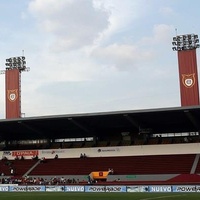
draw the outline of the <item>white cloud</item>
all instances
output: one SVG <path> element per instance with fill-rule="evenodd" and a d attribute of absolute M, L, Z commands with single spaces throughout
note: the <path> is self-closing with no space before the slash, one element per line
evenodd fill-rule
<path fill-rule="evenodd" d="M 99 62 L 108 67 L 113 67 L 118 69 L 119 70 L 129 70 L 134 68 L 134 69 L 139 66 L 139 63 L 144 62 L 144 63 L 153 58 L 153 54 L 149 51 L 144 51 L 140 49 L 136 46 L 124 44 L 113 44 L 106 47 L 100 47 L 94 50 L 91 56 L 98 60 L 98 62 Z"/>
<path fill-rule="evenodd" d="M 80 48 L 84 46 L 93 44 L 94 40 L 99 37 L 99 34 L 109 27 L 109 12 L 102 8 L 103 7 L 98 8 L 94 6 L 92 0 L 83 0 L 79 1 L 65 0 L 60 1 L 54 0 L 35 0 L 30 3 L 29 9 L 34 15 L 38 21 L 40 29 L 54 36 L 54 43 L 52 47 L 55 51 L 66 51 L 66 49 Z"/>
<path fill-rule="evenodd" d="M 107 11 L 108 9 L 110 14 L 109 18 L 109 22 L 110 24 L 107 29 L 106 29 L 101 33 L 99 38 L 97 38 L 96 44 L 97 44 L 110 41 L 108 40 L 117 33 L 122 32 L 129 29 L 132 29 L 133 23 L 141 14 L 146 9 L 144 8 L 141 9 L 141 5 L 142 5 L 141 1 L 126 0 L 120 1 L 122 0 L 95 0 L 96 4 L 100 3 L 101 6 L 103 4 Z"/>
<path fill-rule="evenodd" d="M 174 27 L 172 25 L 162 24 L 156 24 L 155 26 L 154 24 L 153 31 L 153 35 L 150 37 L 145 37 L 141 39 L 140 44 L 144 45 L 148 45 L 159 44 L 161 46 L 163 44 L 167 44 L 165 43 L 169 44 L 170 43 L 171 45 L 172 34 L 174 30 Z"/>
<path fill-rule="evenodd" d="M 176 101 L 177 97 L 169 98 L 169 93 L 177 94 L 178 86 L 176 77 L 177 63 L 176 55 L 171 51 L 171 40 L 174 33 L 173 23 L 179 23 L 179 20 L 186 20 L 185 16 L 171 20 L 170 13 L 178 8 L 173 7 L 170 9 L 169 3 L 157 1 L 154 2 L 143 0 L 50 0 L 29 0 L 29 9 L 20 9 L 20 13 L 16 13 L 20 18 L 21 27 L 11 18 L 2 15 L 0 22 L 4 23 L 7 18 L 9 26 L 2 26 L 1 33 L 1 55 L 7 58 L 12 56 L 21 51 L 22 45 L 25 52 L 27 66 L 31 68 L 29 73 L 23 74 L 22 81 L 22 107 L 27 116 L 65 113 L 82 112 L 90 112 L 139 108 L 167 105 Z M 0 102 L 6 100 L 2 96 Z M 5 111 L 1 109 L 1 114 Z"/>

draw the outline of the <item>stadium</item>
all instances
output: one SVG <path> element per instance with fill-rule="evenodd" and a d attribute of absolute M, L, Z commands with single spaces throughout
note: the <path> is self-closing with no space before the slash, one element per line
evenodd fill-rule
<path fill-rule="evenodd" d="M 24 57 L 17 59 L 9 58 L 5 72 L 6 76 L 6 91 L 7 95 L 6 108 L 6 119 L 0 120 L 0 155 L 1 159 L 0 164 L 1 182 L 0 191 L 25 191 L 33 192 L 37 191 L 76 192 L 200 192 L 200 170 L 200 140 L 199 136 L 200 124 L 200 113 L 197 70 L 196 55 L 198 36 L 192 34 L 173 37 L 173 44 L 178 46 L 172 48 L 178 52 L 180 80 L 181 107 L 122 111 L 95 113 L 57 115 L 41 117 L 21 117 L 20 102 L 20 73 L 28 69 L 24 65 Z M 15 81 L 10 79 L 16 77 Z"/>

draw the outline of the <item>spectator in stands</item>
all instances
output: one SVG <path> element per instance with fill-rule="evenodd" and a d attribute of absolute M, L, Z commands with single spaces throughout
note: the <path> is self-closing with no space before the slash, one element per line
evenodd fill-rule
<path fill-rule="evenodd" d="M 44 157 L 42 157 L 40 161 L 42 163 L 46 163 L 46 158 Z"/>
<path fill-rule="evenodd" d="M 17 156 L 16 155 L 15 160 L 19 160 L 19 157 Z"/>
<path fill-rule="evenodd" d="M 88 184 L 92 184 L 92 180 L 89 174 L 88 179 Z"/>
<path fill-rule="evenodd" d="M 114 173 L 114 170 L 111 168 L 108 169 L 108 174 L 111 175 L 115 174 Z"/>
<path fill-rule="evenodd" d="M 158 144 L 161 144 L 162 142 L 162 137 L 163 136 L 159 135 Z"/>
<path fill-rule="evenodd" d="M 1 184 L 5 184 L 5 179 L 3 177 L 1 182 L 3 183 Z"/>
<path fill-rule="evenodd" d="M 38 156 L 36 155 L 32 157 L 32 160 L 38 160 Z"/>
<path fill-rule="evenodd" d="M 64 148 L 65 144 L 65 141 L 63 139 L 63 142 L 61 144 L 61 148 Z"/>
<path fill-rule="evenodd" d="M 60 183 L 62 184 L 66 184 L 64 183 L 66 182 L 64 177 L 61 177 L 60 179 Z"/>
<path fill-rule="evenodd" d="M 14 173 L 14 170 L 11 166 L 10 171 L 10 173 L 13 177 Z"/>
<path fill-rule="evenodd" d="M 12 162 L 8 160 L 6 160 L 5 165 L 10 166 L 12 165 Z"/>
<path fill-rule="evenodd" d="M 187 137 L 184 137 L 184 142 L 186 143 L 190 142 L 189 141 Z"/>
<path fill-rule="evenodd" d="M 81 153 L 80 156 L 80 158 L 87 158 L 86 154 L 85 153 Z"/>
<path fill-rule="evenodd" d="M 6 156 L 4 156 L 3 158 L 2 156 L 2 160 L 8 160 Z"/>

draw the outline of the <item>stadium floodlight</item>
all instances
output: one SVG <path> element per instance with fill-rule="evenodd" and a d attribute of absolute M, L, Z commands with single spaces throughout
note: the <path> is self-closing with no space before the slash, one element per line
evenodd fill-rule
<path fill-rule="evenodd" d="M 178 49 L 176 47 L 172 47 L 172 50 L 175 51 Z"/>
<path fill-rule="evenodd" d="M 178 42 L 179 40 L 180 42 L 181 37 L 182 36 L 178 36 L 176 37 Z"/>
<path fill-rule="evenodd" d="M 173 37 L 173 41 L 177 41 L 177 38 L 175 37 Z"/>
<path fill-rule="evenodd" d="M 181 46 L 182 43 L 181 42 L 177 42 L 177 46 Z"/>
<path fill-rule="evenodd" d="M 19 57 L 14 57 L 6 59 L 6 61 L 5 65 L 10 67 L 5 68 L 7 69 L 13 69 L 15 68 L 20 70 L 21 71 L 27 70 L 26 69 L 26 64 L 25 57 L 23 56 Z"/>
<path fill-rule="evenodd" d="M 176 42 L 172 42 L 172 45 L 177 45 L 177 43 Z"/>
<path fill-rule="evenodd" d="M 191 45 L 192 44 L 192 40 L 189 40 L 189 44 Z"/>
<path fill-rule="evenodd" d="M 172 46 L 173 44 L 173 51 L 182 51 L 195 49 L 200 47 L 199 42 L 198 35 L 194 34 L 187 34 L 185 35 L 179 35 L 175 37 L 173 37 Z M 176 49 L 174 48 L 175 46 L 176 48 Z"/>
<path fill-rule="evenodd" d="M 180 51 L 182 49 L 179 47 L 177 47 L 177 50 Z"/>

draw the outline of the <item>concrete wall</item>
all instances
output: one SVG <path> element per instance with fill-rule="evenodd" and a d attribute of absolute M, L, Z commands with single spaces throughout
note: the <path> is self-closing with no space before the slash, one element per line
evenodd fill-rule
<path fill-rule="evenodd" d="M 15 155 L 21 156 L 23 155 L 25 159 L 30 159 L 34 156 L 32 155 L 38 154 L 39 159 L 40 158 L 45 157 L 46 159 L 50 159 L 55 157 L 56 153 L 57 154 L 59 158 L 73 158 L 80 157 L 80 153 L 84 153 L 89 157 L 100 157 L 121 156 L 132 156 L 153 155 L 157 155 L 178 154 L 200 154 L 200 143 L 189 143 L 185 144 L 174 144 L 152 145 L 148 145 L 128 146 L 106 147 L 84 148 L 78 148 L 60 149 L 56 149 L 34 150 L 30 150 L 0 151 L 0 157 L 2 157 L 6 156 L 9 160 L 15 159 Z"/>

